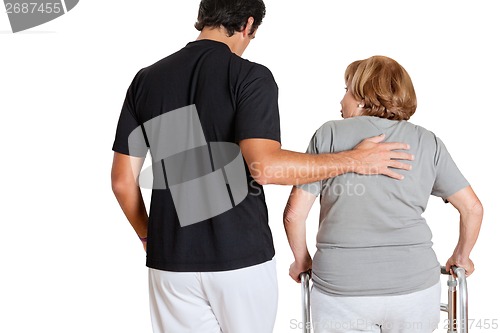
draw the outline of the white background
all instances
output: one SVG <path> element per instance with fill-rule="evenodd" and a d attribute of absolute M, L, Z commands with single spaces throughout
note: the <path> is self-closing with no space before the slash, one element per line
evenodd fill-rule
<path fill-rule="evenodd" d="M 72 332 L 150 332 L 145 256 L 141 244 L 119 208 L 110 188 L 111 149 L 116 124 L 126 90 L 136 72 L 175 51 L 196 38 L 198 33 L 193 26 L 197 15 L 198 1 L 97 1 L 83 0 L 65 16 L 25 32 L 12 35 L 6 13 L 0 12 L 0 114 L 1 176 L 0 305 L 0 332 Z M 498 298 L 499 213 L 497 196 L 497 128 L 499 120 L 498 5 L 496 1 L 327 1 L 267 0 L 267 17 L 244 56 L 271 69 L 280 88 L 280 103 L 283 148 L 303 152 L 314 131 L 327 120 L 340 119 L 339 102 L 343 94 L 343 71 L 350 62 L 377 54 L 389 56 L 401 63 L 412 76 L 419 101 L 417 112 L 411 121 L 432 130 L 443 139 L 455 160 L 483 202 L 485 213 L 480 239 L 472 254 L 477 270 L 469 279 L 470 304 L 469 317 L 484 327 L 473 331 L 500 331 L 486 328 L 487 321 L 500 321 Z M 300 287 L 287 276 L 292 257 L 282 226 L 282 212 L 291 187 L 267 186 L 266 193 L 276 250 L 280 288 L 280 300 L 275 332 L 300 332 L 289 323 L 300 318 Z M 454 208 L 432 197 L 425 215 L 434 233 L 435 251 L 443 264 L 452 252 L 457 239 L 458 216 Z M 313 254 L 318 212 L 316 203 L 309 220 L 309 246 Z"/>

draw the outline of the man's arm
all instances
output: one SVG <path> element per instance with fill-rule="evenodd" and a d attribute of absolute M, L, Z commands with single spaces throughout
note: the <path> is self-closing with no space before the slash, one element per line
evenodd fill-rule
<path fill-rule="evenodd" d="M 131 225 L 139 237 L 143 238 L 147 237 L 147 229 L 148 217 L 141 191 L 138 185 L 137 180 L 145 158 L 134 157 L 115 152 L 113 162 L 111 174 L 112 185 L 112 189 L 122 209 Z M 143 241 L 144 247 L 146 247 L 146 243 Z"/>
<path fill-rule="evenodd" d="M 409 150 L 409 145 L 402 143 L 380 143 L 384 138 L 383 134 L 376 137 L 365 139 L 352 150 L 328 154 L 308 154 L 282 150 L 279 142 L 266 139 L 245 139 L 240 142 L 240 148 L 253 178 L 260 184 L 296 185 L 309 183 L 333 177 L 350 172 L 361 174 L 382 174 L 397 179 L 403 179 L 403 176 L 395 172 L 391 168 L 410 170 L 411 166 L 398 160 L 413 160 L 413 155 L 393 150 Z"/>
<path fill-rule="evenodd" d="M 482 222 L 483 212 L 483 208 L 481 203 L 476 195 L 470 186 L 469 186 L 448 197 L 447 200 L 460 212 L 460 226 L 459 239 L 455 249 L 452 255 L 448 260 L 446 264 L 447 272 L 453 266 L 461 267 L 465 269 L 466 277 L 473 273 L 474 269 L 474 265 L 469 256 L 477 240 Z"/>

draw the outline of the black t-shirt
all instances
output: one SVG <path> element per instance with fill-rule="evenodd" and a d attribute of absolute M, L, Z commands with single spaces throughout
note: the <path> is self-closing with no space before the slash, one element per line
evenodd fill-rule
<path fill-rule="evenodd" d="M 210 40 L 201 40 L 190 43 L 179 51 L 138 72 L 128 89 L 118 123 L 113 150 L 121 154 L 134 155 L 127 146 L 130 133 L 149 120 L 168 112 L 195 104 L 207 142 L 230 142 L 235 143 L 248 138 L 261 138 L 280 141 L 280 133 L 278 103 L 278 89 L 272 74 L 266 67 L 243 59 L 232 53 L 226 44 Z M 219 271 L 236 269 L 262 263 L 274 257 L 274 249 L 263 188 L 251 176 L 246 165 L 249 194 L 242 202 L 224 213 L 198 223 L 181 227 L 169 189 L 152 189 L 148 229 L 147 267 L 171 271 Z"/>

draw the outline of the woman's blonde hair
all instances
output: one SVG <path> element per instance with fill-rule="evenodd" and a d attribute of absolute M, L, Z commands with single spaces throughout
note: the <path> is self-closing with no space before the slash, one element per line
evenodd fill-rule
<path fill-rule="evenodd" d="M 374 56 L 367 59 L 355 61 L 348 66 L 345 72 L 345 81 L 348 88 L 357 100 L 364 104 L 363 110 L 361 115 L 372 116 L 394 120 L 408 120 L 415 112 L 417 105 L 417 100 L 413 85 L 410 76 L 402 66 L 393 59 L 383 56 Z"/>

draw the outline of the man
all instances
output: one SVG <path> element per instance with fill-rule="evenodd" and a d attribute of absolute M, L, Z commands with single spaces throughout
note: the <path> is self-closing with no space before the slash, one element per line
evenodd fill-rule
<path fill-rule="evenodd" d="M 366 140 L 351 151 L 321 155 L 311 155 L 281 150 L 278 105 L 278 89 L 271 72 L 264 66 L 242 59 L 241 55 L 254 37 L 265 14 L 265 6 L 261 0 L 201 0 L 196 27 L 200 32 L 198 39 L 177 52 L 138 72 L 128 90 L 118 124 L 113 150 L 112 184 L 115 195 L 127 218 L 147 249 L 147 265 L 149 269 L 151 312 L 154 332 L 272 332 L 277 308 L 277 286 L 274 250 L 262 184 L 281 184 L 286 185 L 308 183 L 350 172 L 365 174 L 375 173 L 401 179 L 391 168 L 410 169 L 398 160 L 411 159 L 411 155 L 393 150 L 409 149 L 406 144 L 380 143 L 382 136 Z M 173 168 L 160 161 L 152 169 L 156 180 L 161 178 L 166 185 L 153 188 L 149 218 L 137 182 L 147 149 L 131 149 L 131 133 L 142 133 L 152 153 L 163 137 L 151 143 L 151 122 L 166 115 L 192 111 L 195 105 L 196 117 L 189 124 L 200 124 L 207 142 L 221 141 L 238 144 L 246 164 L 246 198 L 231 209 L 197 223 L 183 226 L 173 193 L 171 173 L 189 169 L 190 164 L 181 164 Z M 195 140 L 193 130 L 168 120 L 166 124 L 183 138 L 163 139 L 168 143 Z"/>

